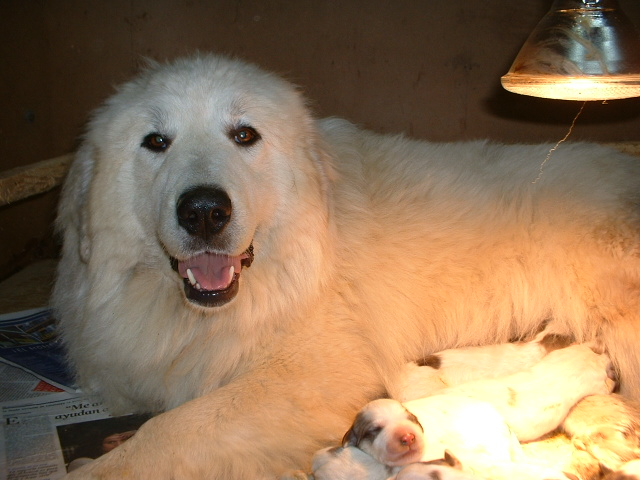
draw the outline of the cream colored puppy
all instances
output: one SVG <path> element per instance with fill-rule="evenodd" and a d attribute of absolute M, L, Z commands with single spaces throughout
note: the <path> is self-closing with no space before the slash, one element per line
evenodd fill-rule
<path fill-rule="evenodd" d="M 471 382 L 443 390 L 442 394 L 461 395 L 488 402 L 497 409 L 520 441 L 530 441 L 536 439 L 558 427 L 566 417 L 571 409 L 582 399 L 590 395 L 611 393 L 616 385 L 616 376 L 608 355 L 595 352 L 587 345 L 575 345 L 550 352 L 539 362 L 527 369 L 507 376 Z"/>
<path fill-rule="evenodd" d="M 508 375 L 530 367 L 539 361 L 549 352 L 569 345 L 572 341 L 571 337 L 550 332 L 545 329 L 532 340 L 525 342 L 513 342 L 490 345 L 449 349 L 427 356 L 416 362 L 410 362 L 403 367 L 398 380 L 390 390 L 391 397 L 403 402 L 431 395 L 442 389 L 459 385 L 471 381 Z"/>

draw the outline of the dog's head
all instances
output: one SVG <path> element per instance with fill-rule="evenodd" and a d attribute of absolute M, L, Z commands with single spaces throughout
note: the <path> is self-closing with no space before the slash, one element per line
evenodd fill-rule
<path fill-rule="evenodd" d="M 353 424 L 343 437 L 343 447 L 352 446 L 357 447 L 370 455 L 383 464 L 390 466 L 400 466 L 415 462 L 421 458 L 424 447 L 424 430 L 417 417 L 407 410 L 400 402 L 389 399 L 378 399 L 367 404 L 357 415 Z"/>
<path fill-rule="evenodd" d="M 289 264 L 305 264 L 311 271 L 317 262 L 309 258 L 318 249 L 308 246 L 318 241 L 309 237 L 327 222 L 326 188 L 330 169 L 316 127 L 297 89 L 278 77 L 247 64 L 216 56 L 196 56 L 165 65 L 152 65 L 137 78 L 121 87 L 93 116 L 66 185 L 57 223 L 83 262 L 129 268 L 161 270 L 192 305 L 207 309 L 220 307 L 232 301 L 241 289 L 243 269 L 268 260 L 289 285 L 295 285 L 286 276 L 313 278 L 312 272 L 289 268 Z M 274 277 L 270 288 L 283 288 Z"/>

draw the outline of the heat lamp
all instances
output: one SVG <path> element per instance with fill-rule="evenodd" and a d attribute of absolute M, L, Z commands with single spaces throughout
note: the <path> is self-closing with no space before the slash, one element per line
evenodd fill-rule
<path fill-rule="evenodd" d="M 544 98 L 589 101 L 627 98 L 640 96 L 640 34 L 628 17 L 619 8 L 617 0 L 555 0 L 549 12 L 542 18 L 521 49 L 508 73 L 501 78 L 503 88 L 515 93 Z"/>

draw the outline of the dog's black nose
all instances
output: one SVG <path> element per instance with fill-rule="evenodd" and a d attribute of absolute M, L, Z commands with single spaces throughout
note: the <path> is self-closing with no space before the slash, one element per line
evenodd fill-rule
<path fill-rule="evenodd" d="M 201 238 L 207 240 L 223 231 L 230 219 L 232 210 L 232 205 L 229 196 L 222 190 L 218 188 L 209 186 L 198 186 L 183 193 L 179 198 L 177 204 L 177 215 L 179 225 L 183 228 L 190 234 Z"/>

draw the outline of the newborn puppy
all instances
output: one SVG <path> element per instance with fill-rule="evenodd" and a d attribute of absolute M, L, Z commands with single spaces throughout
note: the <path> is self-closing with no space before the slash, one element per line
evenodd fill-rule
<path fill-rule="evenodd" d="M 611 393 L 615 387 L 615 376 L 611 362 L 606 354 L 596 352 L 587 345 L 573 345 L 549 353 L 537 363 L 522 371 L 502 377 L 471 382 L 440 391 L 444 394 L 460 395 L 487 402 L 494 406 L 520 441 L 532 441 L 559 427 L 573 406 L 586 396 Z"/>
<path fill-rule="evenodd" d="M 322 449 L 315 454 L 312 461 L 312 480 L 386 480 L 393 476 L 398 470 L 390 467 L 379 462 L 369 455 L 358 448 L 346 446 L 348 447 L 334 447 Z"/>
<path fill-rule="evenodd" d="M 463 470 L 461 463 L 450 454 L 445 454 L 445 459 L 429 462 L 420 462 L 411 464 L 405 467 L 395 476 L 388 480 L 555 480 L 579 480 L 578 478 L 537 464 L 513 463 L 487 463 L 479 469 L 482 473 Z"/>
<path fill-rule="evenodd" d="M 403 402 L 431 395 L 442 389 L 459 385 L 471 381 L 507 375 L 530 367 L 539 361 L 549 352 L 569 346 L 572 342 L 572 337 L 552 333 L 545 329 L 529 342 L 516 342 L 445 350 L 408 364 L 404 367 L 395 386 L 390 389 L 391 397 Z"/>
<path fill-rule="evenodd" d="M 466 480 L 479 479 L 502 480 L 547 480 L 572 478 L 559 471 L 541 465 L 526 462 L 519 444 L 497 411 L 490 405 L 479 400 L 451 395 L 436 395 L 402 404 L 390 399 L 374 400 L 359 412 L 354 423 L 345 436 L 343 443 L 350 451 L 357 451 L 356 446 L 379 462 L 400 469 L 394 480 Z M 444 456 L 447 460 L 448 450 L 453 450 L 465 466 L 462 471 L 458 461 L 431 461 Z M 376 477 L 350 477 L 371 480 Z M 349 478 L 349 474 L 335 478 Z M 423 425 L 429 430 L 424 432 Z"/>
<path fill-rule="evenodd" d="M 312 475 L 308 476 L 302 472 L 292 472 L 288 475 L 280 478 L 283 480 L 431 480 L 435 479 L 444 480 L 480 480 L 479 478 L 469 473 L 462 471 L 462 466 L 459 460 L 449 452 L 445 452 L 444 458 L 428 462 L 421 462 L 402 467 L 389 467 L 382 464 L 358 448 L 352 447 L 333 447 L 320 450 L 314 456 L 312 463 Z"/>
<path fill-rule="evenodd" d="M 486 457 L 496 461 L 510 461 L 515 453 L 520 452 L 520 446 L 501 416 L 494 407 L 485 402 L 461 396 L 449 395 L 435 395 L 427 398 L 410 401 L 403 404 L 393 399 L 380 399 L 370 402 L 358 413 L 352 426 L 346 433 L 343 439 L 343 447 L 358 447 L 381 463 L 391 466 L 403 466 L 414 462 L 436 460 L 444 457 L 445 450 L 451 450 L 464 461 L 468 458 Z"/>
<path fill-rule="evenodd" d="M 449 452 L 445 451 L 444 459 L 427 462 L 420 462 L 411 464 L 401 469 L 397 475 L 389 480 L 482 480 L 478 476 L 462 470 L 462 465 L 458 459 Z"/>

